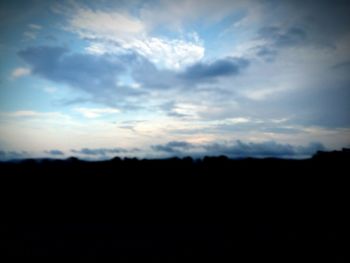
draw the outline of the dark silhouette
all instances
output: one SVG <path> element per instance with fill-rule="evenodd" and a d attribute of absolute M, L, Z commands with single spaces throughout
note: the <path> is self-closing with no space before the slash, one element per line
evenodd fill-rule
<path fill-rule="evenodd" d="M 319 152 L 312 158 L 303 160 L 290 160 L 270 158 L 262 159 L 249 158 L 233 160 L 223 156 L 194 160 L 190 157 L 159 160 L 146 160 L 114 158 L 108 161 L 86 162 L 73 157 L 65 160 L 35 159 L 0 163 L 1 210 L 0 245 L 3 255 L 116 255 L 127 261 L 130 256 L 149 256 L 162 262 L 166 259 L 180 261 L 183 256 L 243 257 L 246 261 L 266 259 L 287 262 L 313 261 L 321 259 L 333 262 L 343 262 L 347 246 L 344 242 L 348 220 L 348 177 L 350 150 Z"/>

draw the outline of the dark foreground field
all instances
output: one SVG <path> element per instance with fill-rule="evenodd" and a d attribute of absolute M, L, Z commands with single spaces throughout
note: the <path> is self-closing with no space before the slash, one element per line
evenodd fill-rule
<path fill-rule="evenodd" d="M 250 159 L 232 160 L 222 157 L 195 161 L 190 158 L 162 160 L 115 159 L 103 162 L 83 162 L 73 158 L 64 161 L 42 160 L 27 160 L 18 163 L 0 163 L 1 210 L 0 241 L 1 256 L 12 255 L 70 255 L 86 256 L 113 255 L 126 262 L 135 256 L 146 257 L 154 261 L 165 262 L 181 261 L 185 258 L 212 257 L 243 262 L 255 262 L 265 260 L 283 262 L 312 262 L 316 261 L 345 262 L 349 245 L 347 230 L 349 222 L 349 151 L 320 153 L 307 160 Z"/>

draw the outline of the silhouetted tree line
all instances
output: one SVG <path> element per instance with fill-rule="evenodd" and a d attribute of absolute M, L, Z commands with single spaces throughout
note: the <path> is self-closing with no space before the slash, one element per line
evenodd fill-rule
<path fill-rule="evenodd" d="M 263 159 L 246 158 L 233 160 L 224 156 L 199 159 L 185 158 L 175 158 L 160 160 L 141 160 L 128 158 L 122 159 L 117 157 L 107 161 L 83 161 L 73 157 L 65 160 L 35 159 L 0 163 L 1 210 L 0 245 L 4 255 L 115 255 L 127 260 L 131 255 L 147 256 L 160 261 L 180 259 L 184 256 L 244 257 L 247 261 L 261 259 L 296 262 L 326 259 L 332 262 L 344 262 L 347 243 L 348 211 L 350 150 L 319 152 L 309 159 L 301 160 L 290 160 L 269 158 Z"/>

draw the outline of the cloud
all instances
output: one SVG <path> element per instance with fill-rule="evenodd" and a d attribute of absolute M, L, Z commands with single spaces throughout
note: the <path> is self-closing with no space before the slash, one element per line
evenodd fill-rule
<path fill-rule="evenodd" d="M 193 81 L 198 81 L 212 79 L 219 77 L 234 75 L 239 74 L 241 70 L 249 65 L 249 61 L 245 59 L 239 58 L 235 58 L 227 57 L 227 58 L 215 60 L 215 61 L 207 63 L 200 62 L 190 66 L 184 71 L 186 72 L 179 74 L 182 78 Z"/>
<path fill-rule="evenodd" d="M 96 37 L 97 38 L 88 39 L 90 43 L 88 47 L 85 49 L 88 53 L 96 55 L 102 55 L 107 53 L 120 54 L 135 53 L 146 58 L 154 64 L 158 68 L 163 69 L 178 70 L 194 63 L 200 60 L 204 57 L 204 48 L 202 44 L 198 42 L 195 42 L 182 39 L 172 39 L 156 37 L 140 37 L 126 40 L 122 39 L 103 39 Z"/>
<path fill-rule="evenodd" d="M 260 139 L 277 138 L 284 138 L 284 140 L 292 138 L 295 140 L 297 136 L 305 136 L 308 132 L 306 126 L 294 125 L 290 124 L 288 120 L 277 122 L 277 120 L 246 118 L 248 117 L 233 117 L 235 118 L 216 119 L 197 122 L 193 120 L 188 121 L 188 126 L 176 127 L 168 132 L 178 135 L 178 134 L 189 136 L 196 134 L 225 138 L 235 135 L 240 138 L 247 138 L 254 137 L 258 135 Z M 187 120 L 180 119 L 184 122 Z"/>
<path fill-rule="evenodd" d="M 254 157 L 262 158 L 269 157 L 292 158 L 305 158 L 311 156 L 318 151 L 326 149 L 322 144 L 317 142 L 304 146 L 296 146 L 288 144 L 282 144 L 274 141 L 256 142 L 243 142 L 238 140 L 233 142 L 198 144 L 191 144 L 184 141 L 177 142 L 176 141 L 158 145 L 153 145 L 152 149 L 157 152 L 162 152 L 168 155 L 173 155 L 182 156 L 187 155 L 204 157 L 202 156 L 212 156 L 225 155 L 231 158 Z"/>
<path fill-rule="evenodd" d="M 23 34 L 23 35 L 26 39 L 35 40 L 37 37 L 37 32 L 35 31 L 25 31 Z"/>
<path fill-rule="evenodd" d="M 79 107 L 74 110 L 82 114 L 84 117 L 89 118 L 96 118 L 100 117 L 104 115 L 111 114 L 115 114 L 121 112 L 117 109 L 113 108 L 87 108 Z"/>
<path fill-rule="evenodd" d="M 350 99 L 349 78 L 344 80 L 343 78 L 349 75 L 338 76 L 339 79 L 335 80 L 333 74 L 331 81 L 328 74 L 323 71 L 323 76 L 318 79 L 313 80 L 313 83 L 303 87 L 302 89 L 292 89 L 285 92 L 284 96 L 272 98 L 265 104 L 265 108 L 255 109 L 263 112 L 266 109 L 279 109 L 280 116 L 294 116 L 290 119 L 289 124 L 296 125 L 310 126 L 314 125 L 320 127 L 336 128 L 339 127 L 345 128 L 350 126 Z"/>
<path fill-rule="evenodd" d="M 187 142 L 183 141 L 172 141 L 163 145 L 159 144 L 160 145 L 152 145 L 151 147 L 154 151 L 167 153 L 168 154 L 181 154 L 185 151 L 190 149 L 193 148 L 193 145 Z"/>
<path fill-rule="evenodd" d="M 274 60 L 278 53 L 276 49 L 273 49 L 269 47 L 263 46 L 259 47 L 257 49 L 256 55 L 263 58 L 268 62 L 270 62 Z"/>
<path fill-rule="evenodd" d="M 43 112 L 28 110 L 22 110 L 20 111 L 4 112 L 0 112 L 0 117 L 7 118 L 12 118 L 10 119 L 17 118 L 37 119 L 58 119 L 62 120 L 65 119 L 69 119 L 69 117 L 59 112 Z"/>
<path fill-rule="evenodd" d="M 19 67 L 19 68 L 14 69 L 11 74 L 11 77 L 15 79 L 18 78 L 29 75 L 31 74 L 31 70 L 28 68 Z"/>
<path fill-rule="evenodd" d="M 307 34 L 304 29 L 297 27 L 293 27 L 285 28 L 274 26 L 266 26 L 258 29 L 258 38 L 257 36 L 258 41 L 265 43 L 261 45 L 260 44 L 254 48 L 256 51 L 256 55 L 263 58 L 268 62 L 274 61 L 275 57 L 278 55 L 278 51 L 282 49 L 295 46 L 299 46 L 307 43 Z"/>
<path fill-rule="evenodd" d="M 19 52 L 18 55 L 29 64 L 31 65 L 33 73 L 58 82 L 65 82 L 73 86 L 82 83 L 86 84 L 88 90 L 92 86 L 99 86 L 102 81 L 103 85 L 115 80 L 110 77 L 115 74 L 118 74 L 124 70 L 124 66 L 122 65 L 122 61 L 117 61 L 113 58 L 106 56 L 98 57 L 82 54 L 70 54 L 68 48 L 60 47 L 39 46 L 41 47 L 30 47 Z"/>
<path fill-rule="evenodd" d="M 321 48 L 323 53 L 325 48 L 337 49 L 338 41 L 348 35 L 350 20 L 348 13 L 350 12 L 350 5 L 348 1 L 338 0 L 333 1 L 325 0 L 321 0 L 316 3 L 312 1 L 290 1 L 277 3 L 273 3 L 273 7 L 277 12 L 271 12 L 271 3 L 267 2 L 263 4 L 266 11 L 257 25 L 262 25 L 258 31 L 258 39 L 266 42 L 261 47 L 257 47 L 257 55 L 260 55 L 260 49 L 268 48 L 277 52 L 284 48 L 308 46 L 318 49 Z"/>
<path fill-rule="evenodd" d="M 46 155 L 47 154 L 55 156 L 60 156 L 64 155 L 64 152 L 63 152 L 59 150 L 56 149 L 52 150 L 45 151 Z"/>
<path fill-rule="evenodd" d="M 46 87 L 44 87 L 43 90 L 44 91 L 47 93 L 51 94 L 57 92 L 57 88 L 50 86 Z"/>
<path fill-rule="evenodd" d="M 28 27 L 33 30 L 41 30 L 42 28 L 42 26 L 37 24 L 29 24 Z"/>
<path fill-rule="evenodd" d="M 184 151 L 189 149 L 193 147 L 192 144 L 182 141 L 174 141 L 170 142 L 166 143 L 168 144 L 160 145 L 162 144 L 156 145 L 152 145 L 151 148 L 156 151 L 159 152 L 164 152 L 170 154 L 182 154 Z"/>
<path fill-rule="evenodd" d="M 171 117 L 183 118 L 190 117 L 190 114 L 187 113 L 177 105 L 176 104 L 174 101 L 170 101 L 165 103 L 164 102 L 161 106 L 160 104 L 160 110 L 166 112 L 167 115 Z"/>
<path fill-rule="evenodd" d="M 147 58 L 157 66 L 163 67 L 169 69 L 173 69 L 177 70 L 194 63 L 202 59 L 204 55 L 204 47 L 200 43 L 187 41 L 180 39 L 171 39 L 173 40 L 151 37 L 150 38 L 127 43 L 123 45 L 124 48 L 133 50 L 143 56 Z"/>
<path fill-rule="evenodd" d="M 1 161 L 5 161 L 21 159 L 25 159 L 30 157 L 29 153 L 25 151 L 4 151 L 0 150 L 0 159 Z"/>
<path fill-rule="evenodd" d="M 332 66 L 331 68 L 335 70 L 343 70 L 349 72 L 350 68 L 350 60 L 346 60 L 348 61 L 343 61 Z"/>
<path fill-rule="evenodd" d="M 294 21 L 293 22 L 303 28 L 308 29 L 308 40 L 317 46 L 330 47 L 335 48 L 337 40 L 343 36 L 348 34 L 349 30 L 350 19 L 349 15 L 350 9 L 350 5 L 349 1 L 339 0 L 330 1 L 328 0 L 319 0 L 316 5 L 313 1 L 288 1 L 288 5 L 284 6 L 285 11 L 281 11 L 286 15 L 293 16 Z"/>
<path fill-rule="evenodd" d="M 177 89 L 181 90 L 181 88 L 194 90 L 196 86 L 202 83 L 212 83 L 216 81 L 220 78 L 236 76 L 240 74 L 249 64 L 249 60 L 242 58 L 227 57 L 207 62 L 199 62 L 184 68 L 180 72 L 163 69 L 159 69 L 152 63 L 146 59 L 140 58 L 134 63 L 131 72 L 133 79 L 140 83 L 147 89 L 157 89 L 162 90 L 173 89 Z"/>
<path fill-rule="evenodd" d="M 292 27 L 285 29 L 279 27 L 271 26 L 269 27 L 263 27 L 258 31 L 259 38 L 269 42 L 272 46 L 277 47 L 287 47 L 297 45 L 303 42 L 307 39 L 307 35 L 305 31 L 303 29 L 295 27 Z"/>
<path fill-rule="evenodd" d="M 233 13 L 235 14 L 245 9 L 245 16 L 236 18 L 232 23 L 236 23 L 243 18 L 247 18 L 245 22 L 248 24 L 252 16 L 259 16 L 258 13 L 259 7 L 261 3 L 256 1 L 246 0 L 243 1 L 239 0 L 234 1 L 230 0 L 218 0 L 214 1 L 208 0 L 179 0 L 175 2 L 170 0 L 164 0 L 160 1 L 151 1 L 142 7 L 140 14 L 141 18 L 146 22 L 149 27 L 154 28 L 161 26 L 165 27 L 171 30 L 182 30 L 189 23 L 199 21 L 203 24 L 216 23 Z"/>
<path fill-rule="evenodd" d="M 264 132 L 276 134 L 297 134 L 303 132 L 301 129 L 290 127 L 280 127 L 276 126 L 278 127 L 266 127 L 262 128 L 263 133 Z"/>
<path fill-rule="evenodd" d="M 70 53 L 68 49 L 61 47 L 40 46 L 38 47 L 30 47 L 17 53 L 21 58 L 30 65 L 32 74 L 36 75 L 55 82 L 67 84 L 71 87 L 80 90 L 82 90 L 91 95 L 91 100 L 101 103 L 107 104 L 113 107 L 122 104 L 128 106 L 124 98 L 129 95 L 136 96 L 143 93 L 130 87 L 118 85 L 118 77 L 127 70 L 125 65 L 135 58 L 131 55 L 110 56 L 112 55 L 95 56 L 88 54 Z"/>
<path fill-rule="evenodd" d="M 36 39 L 39 32 L 42 28 L 42 26 L 35 24 L 29 24 L 28 26 L 29 30 L 24 32 L 23 35 L 27 40 L 34 40 Z"/>
<path fill-rule="evenodd" d="M 88 100 L 111 107 L 121 109 L 135 109 L 141 107 L 145 104 L 146 100 L 141 100 L 147 96 L 149 91 L 158 89 L 163 90 L 173 89 L 178 91 L 189 86 L 195 88 L 197 84 L 216 81 L 219 77 L 226 77 L 238 75 L 250 63 L 246 60 L 241 58 L 233 58 L 229 57 L 208 62 L 197 63 L 184 69 L 180 72 L 163 69 L 159 69 L 151 62 L 146 58 L 136 54 L 126 54 L 122 55 L 108 54 L 97 56 L 90 54 L 71 53 L 67 48 L 61 47 L 40 46 L 36 47 L 30 47 L 17 53 L 21 58 L 30 65 L 32 74 L 59 83 L 64 83 L 75 89 L 84 91 L 91 96 Z M 88 110 L 85 108 L 78 108 L 79 112 L 88 117 L 96 116 L 102 114 L 102 110 Z M 129 72 L 134 82 L 140 84 L 137 88 L 132 84 L 125 84 L 120 80 Z"/>
<path fill-rule="evenodd" d="M 144 88 L 149 89 L 156 89 L 163 90 L 171 88 L 171 87 L 176 88 L 181 84 L 175 72 L 170 70 L 157 68 L 154 64 L 145 58 L 140 57 L 132 64 L 131 73 L 132 77 L 136 82 L 141 83 Z"/>
<path fill-rule="evenodd" d="M 128 51 L 144 56 L 158 67 L 172 69 L 178 69 L 182 67 L 193 63 L 201 59 L 204 55 L 204 48 L 197 38 L 191 40 L 179 39 L 170 39 L 163 37 L 151 36 L 149 30 L 144 22 L 139 19 L 125 12 L 117 11 L 93 11 L 87 8 L 76 8 L 74 14 L 68 18 L 68 25 L 67 29 L 77 34 L 82 38 L 89 40 L 90 46 L 86 49 L 91 53 L 99 55 L 107 53 L 124 53 Z"/>
<path fill-rule="evenodd" d="M 217 143 L 205 145 L 204 148 L 207 152 L 207 154 L 221 155 L 226 155 L 230 157 L 281 157 L 285 158 L 298 157 L 308 157 L 320 150 L 325 150 L 324 146 L 320 143 L 311 143 L 306 146 L 295 146 L 288 144 L 281 144 L 274 141 L 269 141 L 257 143 L 250 142 L 246 143 L 238 140 L 234 143 L 222 144 L 217 144 Z"/>
<path fill-rule="evenodd" d="M 87 155 L 94 156 L 100 156 L 104 157 L 113 154 L 125 154 L 127 153 L 139 151 L 139 149 L 135 148 L 131 149 L 119 148 L 97 148 L 93 149 L 89 148 L 83 148 L 79 150 L 72 149 L 71 152 L 77 154 Z"/>
<path fill-rule="evenodd" d="M 144 34 L 146 29 L 144 24 L 137 18 L 133 17 L 126 13 L 114 12 L 95 11 L 85 8 L 79 8 L 74 15 L 70 18 L 69 23 L 71 30 L 75 32 L 84 37 L 93 38 L 97 37 L 102 37 L 116 39 L 121 38 L 126 39 L 137 34 Z"/>

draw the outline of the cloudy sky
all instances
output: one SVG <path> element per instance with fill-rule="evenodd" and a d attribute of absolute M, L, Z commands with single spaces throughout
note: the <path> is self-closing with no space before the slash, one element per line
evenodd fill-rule
<path fill-rule="evenodd" d="M 1 57 L 0 80 L 0 159 L 28 157 L 65 157 L 74 155 L 84 158 L 98 159 L 112 156 L 163 157 L 177 155 L 200 155 L 257 156 L 298 157 L 309 156 L 319 149 L 332 150 L 350 146 L 350 1 L 285 1 L 267 0 L 255 1 L 205 0 L 103 1 L 14 1 L 0 1 L 0 53 Z"/>

